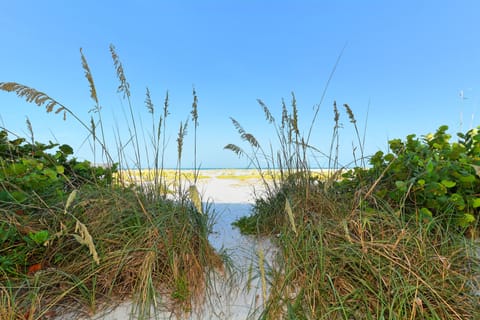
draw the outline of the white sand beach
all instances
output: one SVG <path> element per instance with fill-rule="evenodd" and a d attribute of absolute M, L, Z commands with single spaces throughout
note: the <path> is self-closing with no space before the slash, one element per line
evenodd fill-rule
<path fill-rule="evenodd" d="M 259 196 L 263 194 L 265 188 L 260 178 L 256 173 L 255 170 L 245 169 L 212 169 L 210 170 L 201 170 L 200 174 L 200 178 L 197 183 L 198 190 L 202 196 L 202 201 L 209 201 L 215 203 L 254 203 L 255 195 Z"/>

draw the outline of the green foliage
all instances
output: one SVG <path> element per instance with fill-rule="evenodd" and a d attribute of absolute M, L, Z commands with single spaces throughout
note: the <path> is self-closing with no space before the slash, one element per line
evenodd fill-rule
<path fill-rule="evenodd" d="M 452 226 L 463 228 L 475 225 L 479 219 L 480 196 L 480 176 L 478 170 L 480 163 L 480 135 L 478 129 L 471 129 L 466 134 L 458 133 L 458 142 L 451 142 L 451 136 L 447 133 L 448 127 L 442 126 L 433 134 L 429 134 L 419 139 L 413 134 L 406 137 L 405 142 L 399 139 L 389 140 L 390 153 L 377 152 L 370 160 L 372 167 L 368 169 L 355 168 L 343 175 L 344 179 L 337 186 L 339 190 L 345 193 L 356 190 L 360 187 L 368 187 L 378 182 L 373 192 L 375 198 L 386 202 L 393 208 L 409 215 L 415 215 L 418 221 L 429 222 L 433 219 L 438 219 Z"/>
<path fill-rule="evenodd" d="M 26 274 L 28 266 L 40 262 L 46 249 L 44 245 L 51 237 L 50 232 L 38 224 L 40 219 L 46 219 L 45 208 L 54 207 L 62 203 L 72 190 L 87 184 L 95 184 L 101 186 L 111 185 L 114 168 L 92 167 L 88 161 L 79 162 L 75 159 L 68 159 L 74 153 L 69 145 L 60 145 L 52 143 L 46 144 L 37 142 L 27 143 L 25 138 L 8 139 L 8 134 L 6 130 L 1 130 L 0 138 L 0 206 L 5 215 L 0 220 L 0 271 L 8 275 Z"/>
<path fill-rule="evenodd" d="M 16 225 L 0 222 L 0 273 L 7 275 L 11 275 L 26 274 L 28 266 L 39 262 L 46 250 L 44 245 L 50 237 L 48 230 L 32 231 L 25 235 L 21 233 L 26 231 L 21 229 Z"/>
<path fill-rule="evenodd" d="M 49 236 L 49 234 L 47 230 L 40 230 L 42 231 L 34 232 L 30 232 L 28 235 L 28 237 L 38 245 L 42 245 L 43 244 L 48 240 Z"/>
<path fill-rule="evenodd" d="M 174 286 L 175 286 L 174 290 L 171 295 L 172 298 L 176 300 L 182 301 L 186 301 L 189 297 L 190 293 L 189 287 L 186 276 L 185 275 L 181 275 L 176 280 Z"/>
<path fill-rule="evenodd" d="M 37 142 L 27 143 L 24 138 L 9 140 L 7 131 L 3 130 L 0 133 L 0 183 L 2 187 L 0 191 L 0 202 L 27 203 L 41 198 L 41 201 L 52 204 L 63 199 L 68 192 L 86 183 L 111 184 L 113 172 L 117 169 L 114 165 L 112 168 L 94 167 L 88 161 L 78 162 L 75 158 L 69 159 L 74 150 L 68 145 L 61 145 L 50 142 L 46 144 Z M 47 152 L 57 148 L 54 153 Z"/>

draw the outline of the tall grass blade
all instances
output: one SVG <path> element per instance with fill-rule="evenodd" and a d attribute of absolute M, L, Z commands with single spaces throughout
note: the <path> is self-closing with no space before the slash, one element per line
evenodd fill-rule
<path fill-rule="evenodd" d="M 197 188 L 195 185 L 191 185 L 189 188 L 189 195 L 192 202 L 197 210 L 200 214 L 203 214 L 203 210 L 201 201 L 199 193 Z"/>
<path fill-rule="evenodd" d="M 258 262 L 260 270 L 261 281 L 262 287 L 262 291 L 263 305 L 265 308 L 265 305 L 267 301 L 267 287 L 266 274 L 265 267 L 264 262 L 265 264 L 265 258 L 263 249 L 259 249 L 257 252 L 258 257 L 259 261 Z"/>
<path fill-rule="evenodd" d="M 32 148 L 34 147 L 35 141 L 34 133 L 32 124 L 28 117 L 26 119 L 27 130 L 28 129 L 30 137 Z M 33 153 L 33 148 L 32 151 Z"/>
<path fill-rule="evenodd" d="M 361 159 L 362 167 L 365 167 L 364 148 L 364 145 L 362 141 L 361 142 L 361 137 L 357 126 L 357 122 L 355 118 L 354 114 L 352 110 L 348 104 L 344 104 L 344 106 L 345 108 L 351 123 L 355 126 L 354 127 L 358 141 L 361 153 Z"/>
<path fill-rule="evenodd" d="M 309 130 L 306 139 L 306 143 L 307 145 L 311 142 L 310 141 L 311 134 L 319 112 L 321 104 L 322 104 L 329 86 L 332 79 L 333 79 L 333 75 L 334 75 L 342 57 L 345 49 L 347 45 L 347 43 L 346 42 L 344 46 L 337 57 L 337 59 L 332 69 L 321 96 L 320 101 L 315 110 L 314 116 L 313 116 Z"/>
<path fill-rule="evenodd" d="M 287 214 L 293 231 L 295 235 L 297 235 L 297 231 L 294 219 L 294 215 L 292 210 L 290 202 L 287 197 L 287 199 L 285 199 L 285 211 Z"/>
<path fill-rule="evenodd" d="M 197 129 L 199 124 L 198 123 L 198 99 L 197 94 L 195 89 L 194 87 L 192 92 L 193 98 L 191 114 L 194 126 L 194 162 L 193 166 L 194 170 L 194 183 L 196 183 L 198 179 L 199 171 L 198 173 L 199 168 L 197 166 Z"/>

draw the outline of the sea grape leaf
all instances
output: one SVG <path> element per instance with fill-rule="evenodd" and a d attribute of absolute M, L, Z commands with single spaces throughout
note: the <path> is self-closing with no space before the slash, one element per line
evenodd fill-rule
<path fill-rule="evenodd" d="M 463 198 L 460 194 L 456 193 L 455 193 L 451 195 L 449 199 L 452 203 L 454 203 L 457 209 L 459 210 L 463 210 L 465 207 L 465 202 Z"/>
<path fill-rule="evenodd" d="M 462 176 L 459 178 L 461 182 L 466 183 L 473 183 L 475 180 L 475 176 L 473 175 L 465 175 L 467 176 Z"/>
<path fill-rule="evenodd" d="M 429 172 L 429 174 L 433 171 L 434 167 L 434 165 L 432 161 L 430 161 L 427 163 L 426 170 L 428 174 Z"/>
<path fill-rule="evenodd" d="M 472 223 L 475 221 L 475 217 L 471 214 L 467 213 L 464 213 L 461 217 L 457 219 L 457 224 L 462 227 L 467 227 Z"/>
<path fill-rule="evenodd" d="M 419 212 L 420 214 L 420 219 L 424 222 L 426 223 L 431 221 L 433 218 L 433 214 L 428 208 L 422 207 Z"/>
<path fill-rule="evenodd" d="M 71 155 L 73 154 L 73 150 L 72 147 L 66 144 L 64 144 L 59 147 L 60 151 L 64 153 L 66 155 Z"/>
<path fill-rule="evenodd" d="M 455 186 L 456 184 L 456 182 L 449 180 L 445 180 L 445 179 L 441 181 L 442 185 L 443 185 L 447 188 L 451 188 Z"/>
<path fill-rule="evenodd" d="M 472 202 L 472 206 L 473 208 L 477 208 L 480 207 L 480 198 L 475 198 Z"/>

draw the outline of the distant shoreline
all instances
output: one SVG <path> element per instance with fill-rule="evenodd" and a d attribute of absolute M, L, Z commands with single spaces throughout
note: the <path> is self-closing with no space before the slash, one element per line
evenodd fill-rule
<path fill-rule="evenodd" d="M 233 167 L 221 167 L 199 168 L 197 169 L 189 167 L 185 167 L 187 168 L 180 168 L 181 171 L 192 171 L 197 170 L 202 171 L 223 170 L 247 170 L 256 171 L 259 169 L 255 168 L 251 168 Z M 121 169 L 124 170 L 154 170 L 154 168 L 130 168 L 128 169 Z M 327 168 L 320 168 L 316 167 L 314 168 L 310 168 L 308 169 L 312 171 L 325 170 L 331 170 Z M 170 168 L 163 168 L 164 171 L 176 171 L 179 169 L 177 168 L 172 168 L 168 167 Z M 262 170 L 280 170 L 283 168 L 259 168 Z M 158 170 L 162 170 L 160 167 Z"/>

